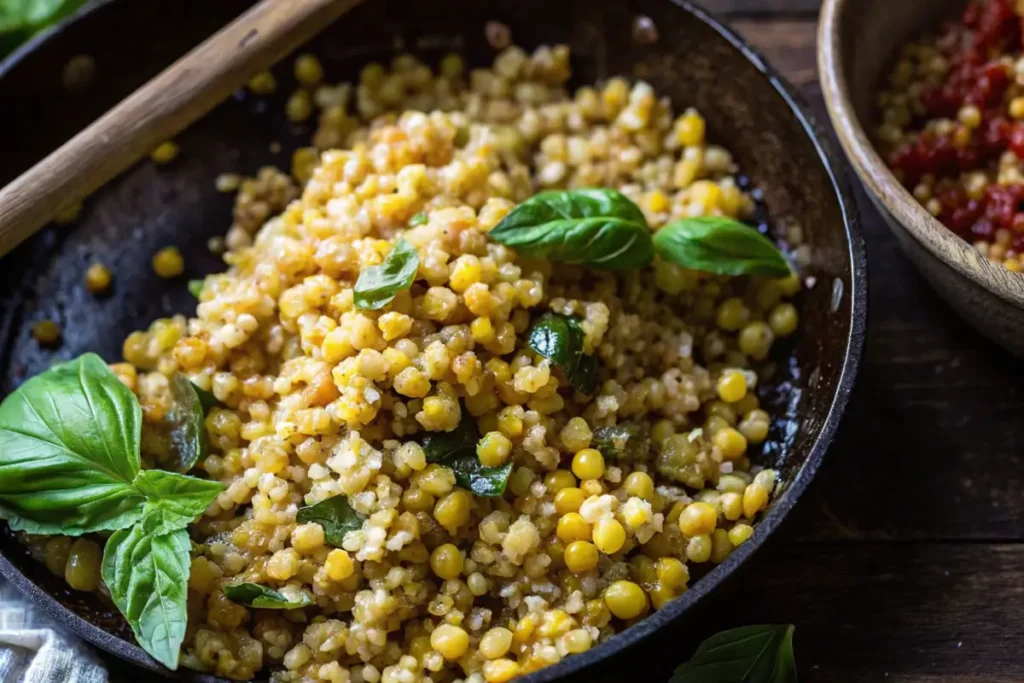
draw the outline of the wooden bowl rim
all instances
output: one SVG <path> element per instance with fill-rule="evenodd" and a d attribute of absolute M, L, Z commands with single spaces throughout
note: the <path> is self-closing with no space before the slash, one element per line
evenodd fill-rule
<path fill-rule="evenodd" d="M 828 177 L 842 220 L 835 228 L 843 232 L 845 245 L 844 256 L 849 262 L 849 280 L 846 284 L 846 295 L 850 298 L 847 334 L 837 341 L 846 345 L 835 388 L 804 462 L 758 524 L 759 533 L 746 541 L 677 600 L 592 649 L 521 677 L 521 683 L 551 683 L 598 665 L 600 661 L 620 653 L 693 610 L 739 570 L 782 524 L 815 476 L 835 438 L 860 369 L 867 325 L 867 270 L 865 244 L 860 226 L 859 214 L 846 168 L 834 151 L 827 134 L 811 114 L 805 99 L 744 38 L 691 0 L 663 0 L 705 24 L 742 55 L 769 82 L 812 145 L 816 160 Z M 194 683 L 226 683 L 225 679 L 179 666 L 176 673 L 165 669 L 135 643 L 110 633 L 65 606 L 18 569 L 9 559 L 0 554 L 0 574 L 19 588 L 34 603 L 61 624 L 94 645 L 139 667 L 164 677 Z M 65 21 L 41 33 L 0 62 L 0 80 L 27 55 L 45 46 L 67 26 L 102 7 L 121 0 L 93 0 Z"/>
<path fill-rule="evenodd" d="M 823 0 L 818 29 L 818 66 L 820 82 L 827 110 L 840 143 L 861 179 L 876 200 L 880 201 L 906 232 L 936 258 L 969 280 L 1017 307 L 1024 308 L 1024 277 L 986 259 L 969 243 L 956 235 L 928 212 L 898 180 L 877 151 L 857 115 L 851 99 L 847 77 L 843 67 L 844 43 L 839 22 L 850 0 Z"/>

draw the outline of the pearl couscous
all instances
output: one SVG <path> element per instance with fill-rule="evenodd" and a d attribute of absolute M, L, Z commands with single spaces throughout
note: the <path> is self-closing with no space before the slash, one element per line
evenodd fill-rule
<path fill-rule="evenodd" d="M 142 402 L 142 460 L 151 467 L 166 447 L 161 428 L 170 410 L 169 377 L 179 371 L 216 401 L 204 419 L 211 452 L 194 471 L 226 486 L 189 532 L 194 541 L 182 665 L 240 681 L 271 673 L 274 683 L 412 683 L 418 681 L 500 683 L 585 651 L 680 596 L 702 566 L 721 562 L 751 535 L 777 484 L 776 473 L 755 463 L 772 421 L 757 399 L 762 364 L 776 341 L 797 331 L 799 278 L 725 277 L 688 270 L 664 261 L 629 271 L 598 270 L 526 257 L 487 236 L 516 205 L 545 189 L 613 187 L 635 202 L 654 231 L 678 217 L 714 215 L 750 220 L 754 209 L 728 150 L 707 142 L 703 117 L 692 109 L 677 112 L 646 83 L 616 78 L 568 93 L 569 52 L 558 47 L 504 48 L 490 69 L 467 70 L 459 56 L 445 57 L 437 74 L 410 54 L 364 68 L 357 84 L 324 85 L 320 62 L 306 54 L 293 66 L 304 95 L 289 97 L 288 116 L 301 121 L 315 105 L 320 122 L 297 179 L 270 168 L 237 184 L 218 179 L 219 190 L 238 190 L 232 226 L 225 240 L 227 271 L 205 279 L 195 316 L 162 320 L 128 338 L 114 373 Z M 597 360 L 596 387 L 589 395 L 574 389 L 563 370 L 526 344 L 531 324 L 545 312 L 578 318 L 584 354 Z M 497 495 L 475 493 L 458 471 L 428 459 L 424 437 L 459 430 L 467 421 L 475 425 L 475 464 L 506 475 Z M 99 580 L 101 538 L 32 537 L 32 547 L 77 590 L 106 590 Z M 419 258 L 411 283 L 377 308 L 360 307 L 355 289 L 362 273 L 382 263 L 402 239 Z M 273 611 L 236 604 L 222 589 L 240 581 L 273 587 L 310 606 Z M 299 511 L 342 495 L 362 522 L 341 536 Z M 152 265 L 163 278 L 181 273 L 180 254 L 163 250 Z M 262 73 L 248 84 L 254 94 L 274 91 L 274 76 Z"/>

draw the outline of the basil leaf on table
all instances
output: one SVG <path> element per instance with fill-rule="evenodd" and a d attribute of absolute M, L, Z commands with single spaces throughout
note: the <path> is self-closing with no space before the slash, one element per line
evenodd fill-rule
<path fill-rule="evenodd" d="M 532 327 L 528 341 L 529 347 L 541 356 L 548 359 L 563 372 L 567 379 L 574 388 L 584 394 L 590 395 L 596 390 L 599 378 L 599 365 L 596 356 L 584 353 L 584 332 L 579 318 L 553 313 L 545 313 Z"/>
<path fill-rule="evenodd" d="M 790 273 L 789 265 L 780 250 L 766 237 L 750 226 L 730 218 L 710 216 L 675 220 L 662 228 L 654 235 L 655 250 L 662 259 L 690 269 L 730 276 L 745 275 L 772 277 L 784 277 Z"/>
<path fill-rule="evenodd" d="M 135 486 L 146 498 L 145 514 L 147 523 L 154 527 L 154 532 L 159 534 L 186 528 L 193 520 L 204 512 L 214 500 L 225 488 L 220 482 L 205 480 L 180 474 L 153 469 L 140 472 L 135 481 Z"/>
<path fill-rule="evenodd" d="M 678 668 L 669 683 L 796 683 L 797 679 L 792 642 L 794 627 L 790 625 L 758 625 L 738 628 L 716 634 L 703 642 L 690 660 Z"/>
<path fill-rule="evenodd" d="M 512 469 L 511 461 L 500 467 L 486 467 L 480 461 L 476 453 L 476 447 L 481 435 L 475 421 L 469 415 L 464 415 L 458 426 L 450 432 L 431 432 L 424 435 L 420 441 L 428 463 L 437 463 L 452 470 L 455 476 L 457 485 L 480 496 L 495 497 L 503 495 Z"/>
<path fill-rule="evenodd" d="M 140 645 L 152 656 L 172 671 L 177 668 L 180 647 L 185 635 L 187 616 L 187 586 L 191 563 L 189 534 L 183 529 L 163 534 L 155 533 L 147 518 L 131 528 L 117 531 L 108 539 L 104 552 L 101 575 L 110 592 L 111 597 L 131 627 Z"/>
<path fill-rule="evenodd" d="M 626 422 L 615 425 L 595 428 L 592 433 L 591 447 L 601 452 L 606 459 L 627 462 L 638 460 L 645 458 L 650 446 L 646 430 L 643 425 L 631 422 Z"/>
<path fill-rule="evenodd" d="M 379 309 L 391 302 L 399 291 L 407 289 L 415 279 L 419 264 L 419 256 L 415 247 L 404 239 L 399 239 L 392 250 L 381 265 L 366 267 L 361 270 L 354 289 L 354 302 L 356 307 L 362 309 Z"/>
<path fill-rule="evenodd" d="M 208 448 L 208 438 L 205 427 L 205 411 L 201 397 L 196 387 L 181 373 L 175 373 L 169 381 L 172 404 L 168 413 L 170 448 L 176 470 L 183 473 L 192 469 L 198 461 L 207 455 Z"/>
<path fill-rule="evenodd" d="M 97 355 L 89 353 L 31 378 L 0 403 L 0 505 L 11 529 L 41 534 L 79 535 L 84 533 L 125 528 L 140 518 L 144 499 L 132 484 L 140 469 L 141 408 L 137 399 Z"/>
<path fill-rule="evenodd" d="M 296 521 L 300 523 L 316 522 L 323 528 L 325 540 L 327 544 L 340 549 L 346 533 L 350 531 L 361 529 L 365 518 L 353 509 L 344 495 L 337 495 L 310 506 L 300 508 L 297 512 Z"/>
<path fill-rule="evenodd" d="M 221 590 L 227 598 L 234 602 L 255 608 L 268 609 L 294 609 L 304 607 L 312 604 L 311 598 L 304 592 L 297 592 L 295 596 L 291 597 L 277 590 L 255 583 L 242 582 L 223 585 Z"/>
<path fill-rule="evenodd" d="M 541 192 L 518 205 L 488 233 L 489 237 L 525 255 L 561 262 L 614 270 L 626 270 L 644 267 L 650 264 L 653 258 L 651 233 L 642 211 L 624 195 L 612 189 L 581 189 L 575 190 Z"/>

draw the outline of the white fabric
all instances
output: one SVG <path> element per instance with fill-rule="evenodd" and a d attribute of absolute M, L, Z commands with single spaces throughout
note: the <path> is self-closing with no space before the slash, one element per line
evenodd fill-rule
<path fill-rule="evenodd" d="M 104 667 L 93 653 L 73 635 L 54 623 L 12 586 L 0 579 L 0 683 L 108 683 L 109 677 Z"/>

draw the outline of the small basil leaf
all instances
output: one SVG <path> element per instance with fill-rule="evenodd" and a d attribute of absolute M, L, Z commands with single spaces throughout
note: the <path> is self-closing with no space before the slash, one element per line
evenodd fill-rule
<path fill-rule="evenodd" d="M 216 497 L 225 487 L 219 482 L 206 480 L 166 471 L 153 469 L 141 471 L 135 480 L 135 487 L 146 496 L 145 518 L 149 520 L 154 533 L 160 534 L 185 528 L 207 509 Z"/>
<path fill-rule="evenodd" d="M 425 212 L 421 212 L 416 214 L 411 217 L 408 223 L 408 227 L 417 227 L 426 224 L 428 221 L 428 216 Z"/>
<path fill-rule="evenodd" d="M 354 290 L 354 301 L 357 308 L 366 309 L 379 309 L 391 302 L 399 291 L 409 288 L 417 275 L 419 263 L 419 256 L 414 246 L 402 238 L 397 243 L 381 265 L 362 268 Z"/>
<path fill-rule="evenodd" d="M 608 189 L 580 189 L 576 190 L 542 192 L 521 203 L 488 233 L 491 238 L 528 256 L 545 258 L 554 261 L 586 265 L 597 268 L 620 270 L 641 268 L 650 264 L 653 258 L 651 233 L 642 211 L 629 199 L 617 191 Z"/>
<path fill-rule="evenodd" d="M 97 355 L 89 354 L 56 366 L 28 380 L 0 404 L 0 504 L 11 528 L 35 533 L 73 535 L 127 527 L 141 517 L 143 497 L 131 484 L 140 469 L 141 408 L 137 399 Z"/>
<path fill-rule="evenodd" d="M 170 380 L 170 386 L 172 405 L 168 413 L 170 445 L 171 454 L 174 458 L 174 469 L 180 472 L 188 472 L 208 451 L 208 437 L 205 427 L 205 409 L 196 387 L 182 373 L 175 373 Z"/>
<path fill-rule="evenodd" d="M 449 432 L 426 433 L 420 441 L 425 453 L 427 462 L 439 464 L 452 470 L 455 476 L 457 485 L 478 495 L 486 497 L 498 497 L 504 493 L 512 467 L 511 462 L 499 467 L 486 467 L 480 461 L 476 453 L 476 448 L 480 435 L 476 422 L 465 413 L 457 428 Z"/>
<path fill-rule="evenodd" d="M 222 590 L 225 596 L 234 602 L 255 608 L 270 609 L 298 609 L 309 605 L 313 602 L 307 593 L 300 591 L 295 591 L 290 596 L 279 591 L 259 584 L 244 582 L 223 585 Z"/>
<path fill-rule="evenodd" d="M 200 297 L 204 287 L 205 280 L 195 279 L 193 280 L 189 280 L 187 286 L 188 290 L 197 301 Z"/>
<path fill-rule="evenodd" d="M 790 273 L 789 265 L 780 250 L 766 237 L 750 226 L 730 218 L 709 216 L 676 220 L 660 229 L 654 236 L 654 246 L 657 253 L 662 259 L 690 269 L 730 276 L 745 275 L 772 277 L 784 277 Z"/>
<path fill-rule="evenodd" d="M 194 383 L 191 384 L 198 398 L 203 411 L 204 415 L 208 415 L 212 408 L 221 405 L 213 393 L 200 387 Z"/>
<path fill-rule="evenodd" d="M 300 523 L 306 523 L 315 522 L 323 528 L 326 543 L 340 549 L 346 533 L 350 531 L 361 529 L 365 518 L 352 509 L 346 497 L 341 494 L 327 499 L 313 505 L 301 508 L 297 512 L 296 520 Z"/>
<path fill-rule="evenodd" d="M 584 333 L 581 321 L 575 317 L 552 313 L 546 313 L 532 326 L 528 340 L 528 346 L 541 356 L 548 359 L 559 369 L 574 388 L 584 394 L 590 395 L 596 390 L 599 378 L 599 365 L 596 357 L 584 353 Z"/>
<path fill-rule="evenodd" d="M 591 446 L 600 451 L 606 459 L 627 462 L 644 459 L 648 453 L 650 444 L 644 427 L 636 423 L 627 422 L 611 426 L 601 427 L 593 429 Z"/>
<path fill-rule="evenodd" d="M 104 552 L 101 574 L 113 600 L 131 627 L 140 645 L 152 656 L 172 671 L 177 668 L 180 648 L 185 635 L 187 615 L 187 587 L 191 564 L 190 553 L 190 540 L 187 532 L 182 529 L 166 534 L 154 534 L 145 522 L 129 528 L 117 531 L 108 539 Z"/>
<path fill-rule="evenodd" d="M 718 633 L 704 641 L 690 660 L 678 668 L 669 683 L 796 683 L 797 679 L 792 642 L 794 627 L 790 625 L 762 625 L 744 627 Z"/>

